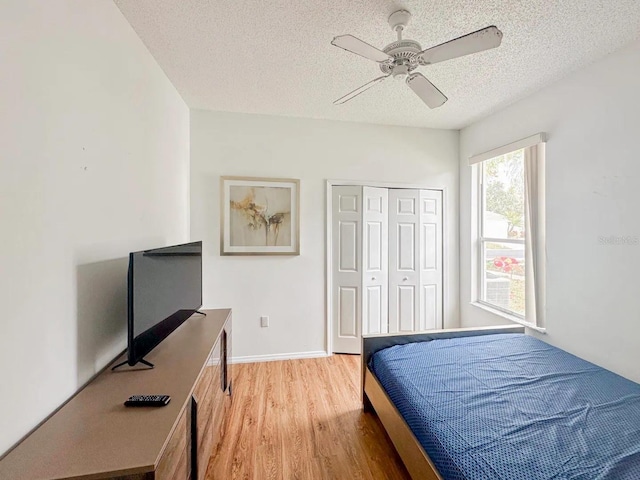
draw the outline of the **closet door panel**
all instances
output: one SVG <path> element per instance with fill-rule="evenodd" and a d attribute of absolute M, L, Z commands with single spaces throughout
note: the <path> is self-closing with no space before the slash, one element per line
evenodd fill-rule
<path fill-rule="evenodd" d="M 363 187 L 363 275 L 362 279 L 363 291 L 362 320 L 362 334 L 379 333 L 387 333 L 388 327 L 388 190 L 384 188 Z"/>
<path fill-rule="evenodd" d="M 331 264 L 332 272 L 332 321 L 333 351 L 337 353 L 360 353 L 361 346 L 362 316 L 362 214 L 362 187 L 352 186 L 333 186 L 332 191 L 332 260 Z"/>
<path fill-rule="evenodd" d="M 443 302 L 442 279 L 443 275 L 442 214 L 442 192 L 435 190 L 420 190 L 420 197 L 420 268 L 420 301 L 421 305 L 418 326 L 419 330 L 439 329 L 443 327 Z"/>
<path fill-rule="evenodd" d="M 416 325 L 420 310 L 420 296 L 418 292 L 420 284 L 420 267 L 419 263 L 420 255 L 420 213 L 419 209 L 420 191 L 411 189 L 389 189 L 389 196 L 389 332 L 416 331 Z"/>

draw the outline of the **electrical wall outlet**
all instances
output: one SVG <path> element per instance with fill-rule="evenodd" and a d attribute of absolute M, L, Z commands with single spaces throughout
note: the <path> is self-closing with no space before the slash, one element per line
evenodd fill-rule
<path fill-rule="evenodd" d="M 268 327 L 269 325 L 269 317 L 267 316 L 262 316 L 260 317 L 261 327 Z"/>

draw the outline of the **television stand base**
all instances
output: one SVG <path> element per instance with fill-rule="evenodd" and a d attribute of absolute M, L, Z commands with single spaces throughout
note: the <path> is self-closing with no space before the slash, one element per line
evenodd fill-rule
<path fill-rule="evenodd" d="M 149 367 L 152 369 L 154 368 L 154 364 L 151 363 L 143 359 L 142 359 L 137 363 L 141 363 Z M 125 361 L 118 364 L 113 367 L 112 368 L 111 370 L 113 371 L 122 366 L 129 363 L 126 360 Z"/>
<path fill-rule="evenodd" d="M 205 314 L 204 312 L 197 310 L 196 309 L 194 313 L 196 313 L 206 316 L 206 312 Z"/>

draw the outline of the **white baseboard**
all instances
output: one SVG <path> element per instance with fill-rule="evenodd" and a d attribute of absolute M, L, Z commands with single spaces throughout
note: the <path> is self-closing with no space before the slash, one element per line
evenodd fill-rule
<path fill-rule="evenodd" d="M 267 362 L 270 361 L 278 361 L 296 359 L 319 358 L 329 356 L 326 351 L 313 351 L 309 352 L 300 352 L 284 354 L 256 355 L 250 356 L 232 357 L 230 362 L 235 364 L 242 363 Z"/>

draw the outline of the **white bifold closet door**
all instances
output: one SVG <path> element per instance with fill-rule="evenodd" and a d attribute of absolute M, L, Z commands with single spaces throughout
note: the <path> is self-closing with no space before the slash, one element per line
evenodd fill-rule
<path fill-rule="evenodd" d="M 389 189 L 389 196 L 389 333 L 410 332 L 442 328 L 442 195 L 441 191 L 427 190 Z"/>
<path fill-rule="evenodd" d="M 332 191 L 332 253 L 331 257 L 332 291 L 333 351 L 343 353 L 361 353 L 361 334 L 417 331 L 442 327 L 442 191 L 380 188 L 356 186 L 333 186 Z"/>

